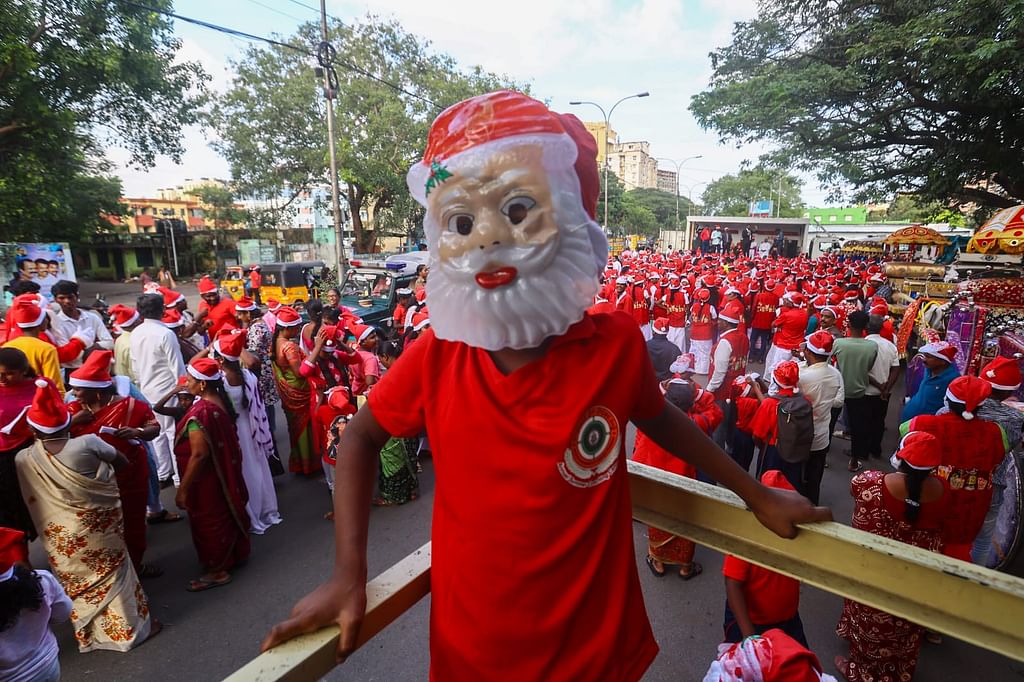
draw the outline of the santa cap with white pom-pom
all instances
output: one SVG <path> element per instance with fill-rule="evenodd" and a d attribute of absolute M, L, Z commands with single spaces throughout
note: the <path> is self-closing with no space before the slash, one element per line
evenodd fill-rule
<path fill-rule="evenodd" d="M 949 401 L 964 405 L 964 410 L 960 415 L 966 420 L 974 419 L 977 408 L 991 394 L 992 388 L 990 383 L 978 377 L 968 376 L 962 376 L 952 381 L 947 389 L 945 396 Z"/>
<path fill-rule="evenodd" d="M 59 432 L 68 427 L 71 417 L 55 385 L 49 380 L 38 377 L 35 381 L 36 391 L 32 403 L 26 414 L 26 421 L 35 429 L 45 434 L 51 434 Z"/>

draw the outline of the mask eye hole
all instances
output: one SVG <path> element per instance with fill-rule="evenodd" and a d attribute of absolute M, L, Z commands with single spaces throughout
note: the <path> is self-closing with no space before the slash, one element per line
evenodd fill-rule
<path fill-rule="evenodd" d="M 456 214 L 448 218 L 448 230 L 459 234 L 463 236 L 468 236 L 472 231 L 474 223 L 474 219 L 472 215 L 466 214 Z"/>
<path fill-rule="evenodd" d="M 526 219 L 530 210 L 537 205 L 531 197 L 521 196 L 508 200 L 500 210 L 509 220 L 512 225 L 518 225 Z"/>

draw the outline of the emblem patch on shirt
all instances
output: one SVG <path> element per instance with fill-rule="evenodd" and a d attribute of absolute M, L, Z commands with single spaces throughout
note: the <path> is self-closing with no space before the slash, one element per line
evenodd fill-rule
<path fill-rule="evenodd" d="M 622 432 L 617 419 L 612 411 L 602 406 L 595 406 L 586 411 L 573 432 L 573 437 L 566 450 L 562 461 L 558 462 L 558 469 L 564 479 L 574 487 L 587 488 L 598 485 L 609 479 L 616 471 L 618 464 L 618 455 L 621 445 Z"/>

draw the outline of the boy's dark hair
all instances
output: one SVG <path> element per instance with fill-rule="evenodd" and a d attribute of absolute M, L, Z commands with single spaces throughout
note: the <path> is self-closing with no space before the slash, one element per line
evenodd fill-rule
<path fill-rule="evenodd" d="M 67 295 L 79 295 L 79 286 L 77 282 L 66 280 L 60 280 L 52 286 L 51 290 L 52 296 Z"/>
<path fill-rule="evenodd" d="M 41 288 L 39 284 L 31 280 L 16 280 L 9 288 L 11 292 L 14 296 L 25 294 L 32 294 L 39 293 Z"/>
<path fill-rule="evenodd" d="M 867 334 L 877 334 L 881 332 L 884 322 L 884 317 L 877 315 L 870 315 L 866 327 Z"/>
<path fill-rule="evenodd" d="M 163 297 L 158 294 L 144 294 L 138 297 L 136 307 L 141 317 L 148 319 L 161 319 L 164 313 L 164 302 Z"/>
<path fill-rule="evenodd" d="M 851 329 L 859 331 L 862 331 L 866 329 L 869 319 L 868 314 L 858 310 L 857 311 L 851 312 L 848 317 L 848 324 Z"/>
<path fill-rule="evenodd" d="M 40 577 L 34 572 L 19 565 L 15 565 L 13 578 L 0 582 L 0 633 L 9 629 L 16 623 L 23 610 L 37 611 L 43 603 L 44 594 Z"/>
<path fill-rule="evenodd" d="M 696 392 L 693 383 L 670 383 L 667 388 L 665 396 L 666 400 L 677 407 L 684 412 L 688 412 L 693 408 Z"/>

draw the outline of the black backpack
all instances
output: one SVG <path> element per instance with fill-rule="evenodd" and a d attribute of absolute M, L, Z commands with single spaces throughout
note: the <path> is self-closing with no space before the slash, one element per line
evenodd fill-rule
<path fill-rule="evenodd" d="M 801 395 L 777 397 L 778 403 L 777 413 L 778 423 L 777 448 L 780 458 L 789 463 L 800 463 L 808 459 L 810 454 L 814 436 L 813 410 L 809 401 Z"/>

